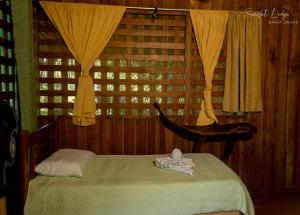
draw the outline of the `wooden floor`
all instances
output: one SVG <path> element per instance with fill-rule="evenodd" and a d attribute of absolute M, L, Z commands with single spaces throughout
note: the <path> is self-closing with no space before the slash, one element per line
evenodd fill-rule
<path fill-rule="evenodd" d="M 275 194 L 253 194 L 251 195 L 254 203 L 256 215 L 300 215 L 300 193 L 277 193 Z"/>

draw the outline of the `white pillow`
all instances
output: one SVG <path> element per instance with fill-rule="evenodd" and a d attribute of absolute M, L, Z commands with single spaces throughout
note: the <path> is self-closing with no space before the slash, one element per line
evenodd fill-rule
<path fill-rule="evenodd" d="M 43 161 L 35 167 L 35 172 L 42 175 L 51 176 L 74 176 L 81 177 L 83 176 L 83 172 L 85 168 L 88 163 L 95 155 L 93 152 L 85 150 L 71 149 L 62 149 L 57 151 Z"/>

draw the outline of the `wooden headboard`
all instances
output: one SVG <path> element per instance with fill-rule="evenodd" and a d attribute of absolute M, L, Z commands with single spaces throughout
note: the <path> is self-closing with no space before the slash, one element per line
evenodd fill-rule
<path fill-rule="evenodd" d="M 21 190 L 21 208 L 23 208 L 25 204 L 28 188 L 29 182 L 35 175 L 35 165 L 37 164 L 54 152 L 56 149 L 55 132 L 56 134 L 56 126 L 54 122 L 52 122 L 42 127 L 35 131 L 30 133 L 26 130 L 21 131 L 20 136 L 20 166 L 21 186 L 20 184 Z"/>

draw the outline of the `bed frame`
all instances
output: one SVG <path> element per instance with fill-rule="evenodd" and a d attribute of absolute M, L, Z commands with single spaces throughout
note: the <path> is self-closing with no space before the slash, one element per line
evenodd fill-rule
<path fill-rule="evenodd" d="M 21 192 L 21 197 L 20 201 L 22 210 L 25 204 L 28 189 L 29 181 L 36 176 L 34 170 L 36 165 L 47 157 L 51 154 L 56 150 L 57 150 L 56 145 L 55 136 L 56 130 L 56 126 L 54 122 L 52 122 L 42 127 L 31 133 L 26 130 L 21 131 L 20 136 L 20 166 L 21 186 L 20 184 Z"/>
<path fill-rule="evenodd" d="M 58 149 L 56 138 L 56 125 L 54 122 L 46 125 L 33 132 L 29 133 L 28 131 L 22 131 L 20 135 L 20 154 L 21 164 L 20 168 L 21 172 L 20 171 L 21 179 L 21 207 L 23 210 L 25 203 L 26 199 L 28 190 L 29 181 L 36 176 L 34 170 L 36 165 L 51 154 Z M 232 211 L 230 212 L 217 212 L 201 214 L 202 215 L 241 215 L 241 213 L 237 211 Z"/>

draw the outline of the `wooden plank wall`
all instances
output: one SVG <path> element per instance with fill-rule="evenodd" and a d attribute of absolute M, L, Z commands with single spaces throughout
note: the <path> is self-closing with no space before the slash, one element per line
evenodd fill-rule
<path fill-rule="evenodd" d="M 291 1 L 269 0 L 264 1 L 254 0 L 247 1 L 227 0 L 209 0 L 207 1 L 190 1 L 200 9 L 229 10 L 244 10 L 248 8 L 255 10 L 268 9 L 267 15 L 264 19 L 263 31 L 263 65 L 264 69 L 263 80 L 263 90 L 264 112 L 247 114 L 246 119 L 257 126 L 258 132 L 254 139 L 244 144 L 239 143 L 227 163 L 234 171 L 238 173 L 250 190 L 264 191 L 300 189 L 300 120 L 299 107 L 300 89 L 299 85 L 300 79 L 299 63 L 300 59 L 300 0 Z M 86 128 L 72 126 L 70 117 L 59 117 L 58 122 L 58 133 L 60 137 L 59 146 L 86 148 L 92 149 L 102 154 L 134 154 L 169 153 L 174 146 L 180 147 L 185 152 L 191 151 L 191 145 L 163 127 L 157 117 L 136 118 L 106 117 L 98 118 L 95 126 Z M 114 1 L 92 1 L 97 3 L 152 7 L 156 5 L 160 7 L 171 8 L 189 8 L 189 1 L 157 1 L 118 0 Z M 292 19 L 297 20 L 299 24 L 270 24 L 271 14 L 274 9 L 273 18 L 285 9 L 287 5 L 291 6 L 295 15 Z M 223 148 L 222 144 L 216 143 L 203 146 L 202 151 L 214 153 L 219 156 Z M 40 117 L 40 124 L 46 123 L 47 118 Z M 237 121 L 237 119 L 227 119 L 224 123 L 230 121 Z"/>

